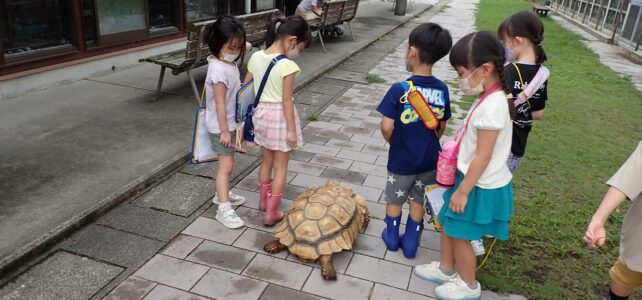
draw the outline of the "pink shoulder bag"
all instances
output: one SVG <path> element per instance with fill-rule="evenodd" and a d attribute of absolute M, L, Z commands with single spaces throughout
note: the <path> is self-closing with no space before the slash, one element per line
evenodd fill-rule
<path fill-rule="evenodd" d="M 461 140 L 466 130 L 473 113 L 482 103 L 487 96 L 500 89 L 500 84 L 499 82 L 489 88 L 481 97 L 480 100 L 476 106 L 472 108 L 464 125 L 457 133 L 455 141 L 449 141 L 444 144 L 439 154 L 436 172 L 436 180 L 439 185 L 443 187 L 453 187 L 455 184 L 457 173 L 457 162 Z"/>

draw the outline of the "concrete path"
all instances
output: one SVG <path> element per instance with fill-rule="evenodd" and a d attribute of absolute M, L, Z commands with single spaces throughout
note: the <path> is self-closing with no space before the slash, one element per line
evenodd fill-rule
<path fill-rule="evenodd" d="M 477 0 L 443 1 L 434 9 L 389 34 L 295 95 L 297 106 L 323 108 L 317 119 L 304 126 L 304 150 L 296 152 L 291 163 L 283 208 L 287 208 L 298 194 L 310 186 L 323 184 L 328 180 L 338 180 L 366 198 L 373 219 L 365 232 L 358 237 L 354 251 L 338 254 L 334 261 L 340 275 L 337 282 L 322 281 L 317 265 L 302 263 L 286 252 L 268 256 L 261 247 L 272 238 L 271 229 L 262 226 L 262 213 L 258 212 L 257 170 L 246 164 L 252 159 L 241 155 L 237 161 L 242 180 L 234 186 L 234 191 L 247 197 L 248 202 L 236 210 L 248 226 L 237 230 L 228 230 L 213 219 L 217 207 L 208 201 L 213 195 L 213 165 L 185 166 L 136 199 L 129 201 L 82 230 L 48 253 L 44 260 L 21 275 L 0 290 L 0 299 L 39 298 L 85 299 L 89 297 L 111 299 L 423 299 L 433 297 L 434 285 L 412 276 L 412 266 L 439 259 L 439 235 L 429 228 L 424 231 L 418 257 L 412 260 L 405 259 L 400 252 L 388 252 L 380 239 L 385 209 L 381 196 L 385 180 L 388 147 L 378 131 L 380 115 L 374 110 L 391 83 L 409 77 L 403 66 L 404 43 L 410 31 L 420 22 L 432 21 L 445 25 L 457 39 L 472 30 Z M 451 83 L 455 76 L 444 59 L 435 69 L 435 74 Z M 366 84 L 364 77 L 371 72 L 387 79 L 385 84 Z M 484 299 L 521 298 L 516 296 L 502 297 L 490 292 L 484 292 Z M 457 108 L 452 127 L 456 127 L 465 112 Z M 456 104 L 459 92 L 452 90 L 453 100 Z M 251 171 L 244 177 L 244 169 Z"/>
<path fill-rule="evenodd" d="M 0 102 L 0 275 L 5 276 L 4 268 L 51 239 L 77 227 L 84 220 L 89 219 L 132 194 L 141 190 L 183 163 L 189 149 L 195 105 L 185 74 L 177 76 L 166 75 L 163 97 L 157 103 L 152 101 L 160 67 L 145 63 L 138 67 L 108 75 L 87 79 L 28 95 Z M 404 17 L 393 16 L 389 3 L 366 1 L 360 6 L 358 15 L 353 24 L 357 42 L 353 42 L 349 34 L 325 41 L 329 54 L 323 53 L 319 42 L 315 40 L 299 61 L 303 71 L 297 82 L 300 87 L 404 22 L 412 18 L 412 14 Z M 146 200 L 141 200 L 141 206 L 154 208 L 178 217 L 177 222 L 183 225 L 206 200 L 196 198 L 189 194 L 182 194 L 190 204 L 174 208 L 171 203 L 155 206 Z M 317 110 L 331 98 L 323 97 L 299 105 L 302 117 Z M 237 175 L 258 159 L 249 155 L 241 158 Z M 211 191 L 211 186 L 207 186 L 202 182 L 192 182 L 207 196 Z M 169 180 L 178 186 L 189 181 L 177 176 Z M 428 4 L 416 4 L 414 12 L 426 10 Z M 205 67 L 196 70 L 196 78 L 204 78 Z M 318 84 L 313 86 L 322 91 L 326 86 Z M 211 176 L 209 168 L 204 174 Z"/>
<path fill-rule="evenodd" d="M 638 90 L 642 92 L 642 65 L 639 60 L 635 60 L 631 58 L 629 51 L 617 45 L 609 44 L 603 41 L 585 30 L 585 28 L 577 25 L 560 16 L 554 15 L 550 17 L 561 26 L 570 31 L 579 35 L 582 39 L 585 45 L 596 54 L 600 62 L 622 76 L 628 77 Z"/>

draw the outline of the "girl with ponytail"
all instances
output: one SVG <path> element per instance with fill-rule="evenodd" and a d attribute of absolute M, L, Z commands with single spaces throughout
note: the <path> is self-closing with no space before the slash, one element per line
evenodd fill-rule
<path fill-rule="evenodd" d="M 253 54 L 248 63 L 248 73 L 246 77 L 246 82 L 253 78 L 254 90 L 260 93 L 259 103 L 254 112 L 252 118 L 254 126 L 254 142 L 261 147 L 263 158 L 259 171 L 259 209 L 264 211 L 264 223 L 271 226 L 282 220 L 285 215 L 278 209 L 285 187 L 289 158 L 292 150 L 303 144 L 299 117 L 293 102 L 295 76 L 299 74 L 300 69 L 294 61 L 303 49 L 307 47 L 311 38 L 310 30 L 306 21 L 300 16 L 291 16 L 286 19 L 280 18 L 273 20 L 269 26 L 266 38 L 266 49 Z M 260 92 L 260 85 L 265 80 L 264 89 Z"/>

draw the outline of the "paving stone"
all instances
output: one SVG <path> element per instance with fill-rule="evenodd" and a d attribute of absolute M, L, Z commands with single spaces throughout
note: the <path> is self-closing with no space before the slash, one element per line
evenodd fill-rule
<path fill-rule="evenodd" d="M 280 207 L 289 208 L 291 205 L 293 200 L 296 200 L 300 194 L 304 192 L 307 188 L 302 187 L 294 185 L 291 183 L 287 185 L 283 194 L 283 198 L 284 198 Z M 287 202 L 287 205 L 283 204 Z"/>
<path fill-rule="evenodd" d="M 353 161 L 351 160 L 339 158 L 324 155 L 320 155 L 316 154 L 310 161 L 312 163 L 318 164 L 324 166 L 337 168 L 344 169 L 348 169 L 352 163 Z"/>
<path fill-rule="evenodd" d="M 254 192 L 258 191 L 258 176 L 248 175 L 239 182 L 234 187 L 238 189 L 241 189 L 249 191 L 254 191 Z"/>
<path fill-rule="evenodd" d="M 287 299 L 294 300 L 321 300 L 321 298 L 295 290 L 273 284 L 269 284 L 264 292 L 259 299 L 262 300 L 283 300 Z"/>
<path fill-rule="evenodd" d="M 195 293 L 216 299 L 237 299 L 241 300 L 250 299 L 258 299 L 265 289 L 268 284 L 257 280 L 225 271 L 212 268 L 202 278 L 191 291 Z"/>
<path fill-rule="evenodd" d="M 357 184 L 362 184 L 366 178 L 366 175 L 362 174 L 358 172 L 346 170 L 345 169 L 327 168 L 321 174 L 322 177 L 336 180 L 344 182 L 351 182 Z"/>
<path fill-rule="evenodd" d="M 335 81 L 331 81 L 331 83 L 325 83 L 323 82 L 325 81 L 314 81 L 313 83 L 306 87 L 306 91 L 307 90 L 311 92 L 319 93 L 332 96 L 337 96 L 342 94 L 344 90 L 345 89 L 339 88 L 337 88 L 337 83 L 335 82 L 342 82 L 338 80 Z M 329 82 L 328 80 L 324 82 Z M 325 79 L 323 80 L 327 80 L 329 79 Z M 346 84 L 345 82 L 342 84 Z"/>
<path fill-rule="evenodd" d="M 180 234 L 182 235 L 177 236 L 174 240 L 163 249 L 161 253 L 170 256 L 181 259 L 184 259 L 205 240 L 193 237 Z"/>
<path fill-rule="evenodd" d="M 139 278 L 133 277 L 129 277 L 116 288 L 102 300 L 138 300 L 142 299 L 147 294 L 157 285 L 156 283 Z"/>
<path fill-rule="evenodd" d="M 377 160 L 377 155 L 366 153 L 345 149 L 341 149 L 341 150 L 337 155 L 337 157 L 342 158 L 348 159 L 356 161 L 369 163 L 373 163 Z"/>
<path fill-rule="evenodd" d="M 364 121 L 362 125 L 365 128 L 367 128 L 375 130 L 375 131 L 380 130 L 380 123 L 372 122 L 368 122 Z"/>
<path fill-rule="evenodd" d="M 362 72 L 358 72 L 342 69 L 336 69 L 331 72 L 325 75 L 324 76 L 324 77 L 329 78 L 340 80 L 350 81 L 354 82 L 358 82 L 366 84 L 369 82 L 366 79 L 366 74 Z"/>
<path fill-rule="evenodd" d="M 307 143 L 303 145 L 303 150 L 307 152 L 318 154 L 326 155 L 330 156 L 334 156 L 338 153 L 340 149 L 335 147 L 331 147 L 314 144 Z"/>
<path fill-rule="evenodd" d="M 386 147 L 379 145 L 365 145 L 361 152 L 366 153 L 375 154 L 381 156 L 388 157 L 389 151 Z"/>
<path fill-rule="evenodd" d="M 319 110 L 320 110 L 321 106 L 316 106 L 310 105 L 303 103 L 295 102 L 294 104 L 298 114 L 300 117 L 303 124 L 305 124 L 311 116 L 316 115 Z"/>
<path fill-rule="evenodd" d="M 298 174 L 290 183 L 290 184 L 298 186 L 305 188 L 313 187 L 314 186 L 321 186 L 325 185 L 328 180 L 328 179 L 317 176 L 315 176 L 304 174 Z"/>
<path fill-rule="evenodd" d="M 349 149 L 355 151 L 359 151 L 364 148 L 364 144 L 347 141 L 343 140 L 335 139 L 329 139 L 326 145 L 329 146 L 345 149 Z"/>
<path fill-rule="evenodd" d="M 388 176 L 387 175 L 387 169 L 388 168 L 384 167 L 366 163 L 355 161 L 351 166 L 349 169 L 350 170 L 366 174 L 379 176 L 384 177 Z"/>
<path fill-rule="evenodd" d="M 386 156 L 382 156 L 380 154 L 375 162 L 376 165 L 387 167 L 388 159 L 388 157 Z"/>
<path fill-rule="evenodd" d="M 315 155 L 316 154 L 302 151 L 294 150 L 290 156 L 291 160 L 305 162 L 309 162 Z"/>
<path fill-rule="evenodd" d="M 333 254 L 333 264 L 337 273 L 345 273 L 346 270 L 350 262 L 354 252 L 348 251 L 343 251 L 338 253 Z M 287 260 L 310 266 L 314 268 L 313 272 L 320 272 L 320 265 L 316 262 L 309 263 L 299 260 L 294 254 L 290 254 L 287 256 Z"/>
<path fill-rule="evenodd" d="M 354 248 L 354 252 L 375 257 L 379 258 L 383 258 L 386 254 L 386 247 L 381 238 L 380 237 L 376 237 L 369 235 L 363 234 L 359 234 L 353 246 Z"/>
<path fill-rule="evenodd" d="M 205 300 L 208 299 L 194 294 L 179 290 L 168 286 L 158 285 L 143 299 L 146 300 L 174 300 L 178 299 L 185 300 Z"/>
<path fill-rule="evenodd" d="M 142 196 L 134 201 L 134 203 L 141 206 L 148 207 L 186 217 L 190 216 L 195 211 L 203 204 L 213 197 L 215 190 L 214 180 L 204 178 L 180 173 L 176 173 L 162 183 L 148 191 Z"/>
<path fill-rule="evenodd" d="M 308 163 L 296 161 L 290 161 L 288 164 L 288 171 L 318 176 L 319 175 L 324 171 L 325 167 L 315 164 Z"/>
<path fill-rule="evenodd" d="M 293 171 L 288 171 L 286 177 L 286 183 L 292 180 L 298 173 Z M 253 178 L 257 178 L 259 177 L 259 169 L 258 167 L 256 168 L 250 172 L 248 176 L 252 176 Z M 255 181 L 255 185 L 259 186 L 258 185 L 258 179 Z M 275 172 L 273 170 L 272 177 L 273 179 L 274 177 Z"/>
<path fill-rule="evenodd" d="M 299 290 L 304 284 L 306 279 L 312 270 L 311 267 L 264 255 L 258 254 L 252 261 L 243 273 L 243 275 L 285 286 Z"/>
<path fill-rule="evenodd" d="M 382 189 L 385 188 L 386 184 L 386 178 L 378 176 L 372 175 L 368 175 L 365 180 L 363 184 L 364 186 Z"/>
<path fill-rule="evenodd" d="M 330 130 L 338 130 L 343 126 L 341 125 L 328 122 L 320 121 L 313 121 L 309 123 L 309 127 L 310 126 L 317 128 L 325 129 Z"/>
<path fill-rule="evenodd" d="M 381 283 L 403 289 L 407 287 L 410 275 L 412 269 L 410 267 L 395 263 L 359 254 L 355 254 L 345 274 Z"/>
<path fill-rule="evenodd" d="M 371 300 L 380 300 L 395 299 L 414 300 L 431 299 L 431 298 L 402 290 L 394 288 L 384 285 L 377 283 L 374 288 L 372 295 Z"/>
<path fill-rule="evenodd" d="M 187 164 L 179 170 L 180 172 L 185 173 L 192 175 L 196 175 L 206 177 L 215 178 L 218 163 L 219 162 L 215 161 L 213 162 L 198 164 Z M 252 155 L 240 153 L 235 153 L 234 166 L 232 174 L 232 178 L 236 177 L 253 164 L 258 158 Z"/>
<path fill-rule="evenodd" d="M 438 261 L 440 258 L 440 252 L 433 250 L 421 247 L 419 247 L 415 258 L 411 259 L 404 257 L 401 250 L 397 251 L 388 251 L 385 255 L 386 260 L 406 265 L 413 267 L 417 265 L 427 264 L 433 261 Z M 400 232 L 403 234 L 404 230 Z"/>
<path fill-rule="evenodd" d="M 341 128 L 341 132 L 345 132 L 350 134 L 371 136 L 375 131 L 376 130 L 363 127 L 348 126 L 344 126 Z"/>
<path fill-rule="evenodd" d="M 412 272 L 410 279 L 408 287 L 408 291 L 427 296 L 436 298 L 436 295 L 434 294 L 434 290 L 437 286 L 437 285 L 428 281 L 423 280 L 418 277 Z"/>
<path fill-rule="evenodd" d="M 302 136 L 304 143 L 308 143 L 320 145 L 325 145 L 329 140 L 329 138 L 322 137 L 315 135 L 304 135 Z"/>
<path fill-rule="evenodd" d="M 106 261 L 121 266 L 136 266 L 148 259 L 164 246 L 163 242 L 116 230 L 108 227 L 92 224 L 72 236 L 63 243 L 60 247 L 72 252 Z"/>
<path fill-rule="evenodd" d="M 385 217 L 386 211 L 385 205 L 383 204 L 370 201 L 366 201 L 366 204 L 369 210 L 370 215 L 374 218 L 382 219 Z"/>
<path fill-rule="evenodd" d="M 119 267 L 62 251 L 59 251 L 30 269 L 0 289 L 0 299 L 79 299 L 88 299 L 121 273 L 123 269 Z"/>
<path fill-rule="evenodd" d="M 139 206 L 127 204 L 122 204 L 96 222 L 99 224 L 105 225 L 113 228 L 164 241 L 168 241 L 172 238 L 179 232 L 189 223 L 188 219 L 148 208 L 144 208 Z"/>
<path fill-rule="evenodd" d="M 184 290 L 188 290 L 206 273 L 209 268 L 201 265 L 159 254 L 155 256 L 138 270 L 134 274 L 134 276 Z"/>
<path fill-rule="evenodd" d="M 288 256 L 288 251 L 282 251 L 278 253 L 272 254 L 265 252 L 263 248 L 267 243 L 275 239 L 274 234 L 268 232 L 257 230 L 252 228 L 248 228 L 237 240 L 233 245 L 234 246 L 266 255 L 272 256 L 284 259 Z"/>
<path fill-rule="evenodd" d="M 296 94 L 295 94 L 294 98 L 296 102 L 310 105 L 315 106 L 321 106 L 327 103 L 332 100 L 333 96 L 318 93 L 310 92 L 304 90 Z"/>
<path fill-rule="evenodd" d="M 336 130 L 337 129 L 333 130 L 321 129 L 315 134 L 318 136 L 336 139 L 349 141 L 352 136 L 351 134 L 341 132 Z"/>
<path fill-rule="evenodd" d="M 423 231 L 422 235 L 422 239 L 420 245 L 420 247 L 422 247 L 434 250 L 439 251 L 441 250 L 440 245 L 440 233 L 434 231 L 427 228 Z M 429 225 L 425 227 L 431 227 L 431 225 Z"/>
<path fill-rule="evenodd" d="M 216 220 L 204 217 L 199 217 L 182 232 L 182 234 L 218 242 L 230 245 L 242 234 L 245 228 L 233 229 L 229 229 Z M 238 208 L 237 211 L 244 208 Z"/>
<path fill-rule="evenodd" d="M 255 255 L 255 252 L 248 251 L 218 243 L 207 241 L 205 241 L 187 257 L 186 260 L 237 273 L 241 273 Z"/>
<path fill-rule="evenodd" d="M 303 288 L 303 291 L 332 299 L 342 300 L 343 299 L 349 300 L 356 299 L 368 299 L 373 283 L 357 278 L 341 274 L 337 274 L 337 281 L 331 281 L 325 280 L 318 274 L 311 274 Z"/>
<path fill-rule="evenodd" d="M 372 218 L 371 219 L 364 233 L 365 234 L 380 238 L 383 230 L 386 226 L 385 222 L 382 219 Z M 385 216 L 380 216 L 380 218 L 383 218 Z"/>
<path fill-rule="evenodd" d="M 238 215 L 245 223 L 246 227 L 268 232 L 273 232 L 275 226 L 268 226 L 264 225 L 263 220 L 264 213 L 258 210 L 245 207 L 241 207 L 236 211 Z M 286 212 L 289 208 L 292 202 L 287 202 L 283 200 L 280 206 L 281 211 Z"/>
<path fill-rule="evenodd" d="M 329 122 L 338 124 L 345 125 L 352 127 L 358 127 L 362 125 L 364 121 L 360 120 L 351 118 L 338 118 L 338 117 L 330 120 Z"/>
<path fill-rule="evenodd" d="M 370 187 L 365 187 L 365 186 L 348 183 L 344 183 L 344 184 L 352 189 L 356 193 L 366 198 L 366 200 L 374 202 L 378 201 L 382 193 L 382 191 L 383 190 Z"/>

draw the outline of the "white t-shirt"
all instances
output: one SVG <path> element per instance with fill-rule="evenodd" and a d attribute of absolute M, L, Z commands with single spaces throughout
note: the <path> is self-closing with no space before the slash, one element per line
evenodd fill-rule
<path fill-rule="evenodd" d="M 210 55 L 208 58 L 208 69 L 206 77 L 206 116 L 205 125 L 209 133 L 221 133 L 218 121 L 218 117 L 216 111 L 216 105 L 214 97 L 214 92 L 213 85 L 219 83 L 223 83 L 227 88 L 225 99 L 226 115 L 228 128 L 230 131 L 234 130 L 235 118 L 236 108 L 235 110 L 236 95 L 240 87 L 240 73 L 237 66 L 223 62 Z"/>
<path fill-rule="evenodd" d="M 511 121 L 506 94 L 502 91 L 498 91 L 491 94 L 479 105 L 479 99 L 475 101 L 474 106 L 480 105 L 476 110 L 466 117 L 470 120 L 467 128 L 461 141 L 457 165 L 458 169 L 466 174 L 476 154 L 477 142 L 478 135 L 476 131 L 480 129 L 489 130 L 499 130 L 499 135 L 494 148 L 491 160 L 476 185 L 481 188 L 488 189 L 493 189 L 502 187 L 508 184 L 512 180 L 512 175 L 507 166 L 507 162 L 511 148 L 512 140 L 512 119 Z"/>
<path fill-rule="evenodd" d="M 297 7 L 298 10 L 302 12 L 307 12 L 311 11 L 311 7 L 313 6 L 317 6 L 317 0 L 302 0 Z"/>

